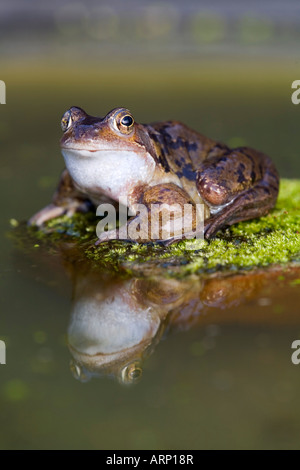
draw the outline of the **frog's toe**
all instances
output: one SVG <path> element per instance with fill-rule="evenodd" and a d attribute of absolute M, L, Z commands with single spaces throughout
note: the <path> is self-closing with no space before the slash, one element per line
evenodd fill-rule
<path fill-rule="evenodd" d="M 219 230 L 227 225 L 226 220 L 222 215 L 218 217 L 214 216 L 213 216 L 207 219 L 204 224 L 204 237 L 205 239 L 209 239 L 215 236 Z"/>
<path fill-rule="evenodd" d="M 157 243 L 165 247 L 171 246 L 172 244 L 176 243 L 181 240 L 178 238 L 170 238 L 172 239 L 157 241 Z"/>
<path fill-rule="evenodd" d="M 41 210 L 32 216 L 27 222 L 29 226 L 35 226 L 39 227 L 41 226 L 46 222 L 54 218 L 58 217 L 62 215 L 66 212 L 66 209 L 60 206 L 57 206 L 53 204 L 49 204 L 49 205 L 45 207 Z"/>
<path fill-rule="evenodd" d="M 105 236 L 105 232 L 102 237 L 101 235 L 95 243 L 95 246 L 98 246 L 103 243 L 110 240 L 110 239 L 112 239 L 107 236 Z"/>
<path fill-rule="evenodd" d="M 116 230 L 112 230 L 103 232 L 100 235 L 96 234 L 98 235 L 98 239 L 95 243 L 96 246 L 100 245 L 101 243 L 106 242 L 112 240 L 114 240 L 118 238 L 118 235 Z"/>

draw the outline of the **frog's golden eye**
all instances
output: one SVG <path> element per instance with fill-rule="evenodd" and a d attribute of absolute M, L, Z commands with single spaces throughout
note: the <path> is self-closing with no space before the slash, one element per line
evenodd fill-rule
<path fill-rule="evenodd" d="M 84 120 L 88 116 L 84 110 L 78 107 L 73 106 L 65 112 L 61 120 L 61 127 L 63 131 L 64 132 L 65 132 L 76 122 Z"/>
<path fill-rule="evenodd" d="M 132 131 L 134 123 L 134 121 L 133 117 L 129 114 L 124 114 L 126 115 L 122 115 L 119 119 L 117 117 L 117 126 L 120 132 L 125 133 L 123 134 L 128 134 Z"/>
<path fill-rule="evenodd" d="M 63 131 L 64 132 L 65 132 L 69 129 L 72 124 L 72 115 L 70 111 L 70 110 L 66 112 L 65 113 L 61 120 L 61 127 Z"/>
<path fill-rule="evenodd" d="M 132 384 L 136 383 L 141 379 L 142 373 L 142 369 L 140 364 L 139 361 L 135 361 L 130 364 L 126 365 L 120 372 L 120 376 L 119 379 L 122 383 L 127 384 Z"/>

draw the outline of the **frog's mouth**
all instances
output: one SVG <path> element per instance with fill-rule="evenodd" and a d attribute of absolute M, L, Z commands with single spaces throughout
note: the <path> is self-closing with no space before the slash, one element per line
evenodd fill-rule
<path fill-rule="evenodd" d="M 119 148 L 100 148 L 102 149 L 97 148 L 93 149 L 94 148 L 75 147 L 63 147 L 62 145 L 61 149 L 63 156 L 64 156 L 69 153 L 74 155 L 72 156 L 85 157 L 91 157 L 99 156 L 104 152 L 122 153 L 124 150 L 120 150 Z"/>
<path fill-rule="evenodd" d="M 146 152 L 142 153 L 135 152 L 131 150 L 116 148 L 87 149 L 83 148 L 78 148 L 62 147 L 61 151 L 66 163 L 66 165 L 71 164 L 75 165 L 76 164 L 80 165 L 80 162 L 89 159 L 101 166 L 103 165 L 108 168 L 113 166 L 116 170 L 120 167 L 124 167 L 125 162 L 127 166 L 132 167 L 132 170 L 146 166 L 149 170 L 154 164 L 152 157 Z"/>

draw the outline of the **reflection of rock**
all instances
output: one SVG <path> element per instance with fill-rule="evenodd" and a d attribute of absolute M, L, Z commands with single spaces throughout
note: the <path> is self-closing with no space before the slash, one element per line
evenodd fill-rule
<path fill-rule="evenodd" d="M 274 270 L 269 271 L 263 270 L 245 274 L 238 274 L 221 278 L 217 277 L 202 279 L 195 276 L 181 280 L 161 278 L 151 279 L 104 280 L 95 271 L 83 270 L 81 265 L 80 271 L 73 275 L 73 285 L 74 291 L 72 312 L 68 332 L 68 343 L 73 359 L 71 367 L 74 376 L 84 382 L 93 376 L 108 375 L 118 378 L 121 383 L 135 383 L 141 376 L 143 362 L 152 352 L 166 329 L 188 329 L 195 325 L 233 321 L 264 322 L 270 323 L 274 321 L 272 310 L 268 309 L 263 314 L 251 308 L 251 319 L 234 306 L 258 297 L 265 285 L 270 286 L 271 280 L 275 289 L 278 282 L 278 272 Z M 292 276 L 297 275 L 297 270 Z M 226 312 L 222 311 L 226 307 Z"/>

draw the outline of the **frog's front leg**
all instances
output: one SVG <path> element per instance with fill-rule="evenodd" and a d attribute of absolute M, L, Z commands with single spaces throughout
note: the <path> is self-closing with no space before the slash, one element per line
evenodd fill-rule
<path fill-rule="evenodd" d="M 162 241 L 168 244 L 172 241 L 183 239 L 186 232 L 190 234 L 192 230 L 196 233 L 198 221 L 195 204 L 184 190 L 172 183 L 166 183 L 142 189 L 133 206 L 138 214 L 133 217 L 124 225 L 115 231 L 103 232 L 96 243 L 97 244 L 113 239 L 118 239 L 129 240 L 141 243 L 152 241 Z M 190 210 L 186 210 L 187 204 Z M 136 191 L 137 195 L 140 192 Z"/>
<path fill-rule="evenodd" d="M 67 169 L 63 170 L 57 189 L 54 194 L 52 199 L 52 203 L 48 205 L 35 214 L 29 219 L 28 224 L 31 225 L 41 226 L 45 222 L 54 218 L 67 214 L 68 216 L 72 216 L 76 212 L 86 212 L 91 209 L 92 205 L 91 201 L 75 187 L 72 179 Z"/>
<path fill-rule="evenodd" d="M 209 158 L 203 162 L 197 173 L 197 188 L 202 198 L 210 207 L 211 215 L 205 222 L 204 230 L 206 239 L 212 237 L 222 228 L 244 220 L 259 217 L 266 214 L 276 203 L 279 187 L 279 177 L 276 168 L 268 156 L 249 148 L 239 148 L 222 155 Z"/>

